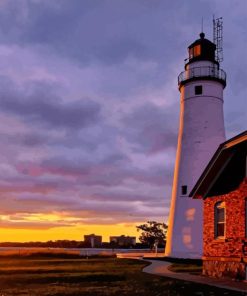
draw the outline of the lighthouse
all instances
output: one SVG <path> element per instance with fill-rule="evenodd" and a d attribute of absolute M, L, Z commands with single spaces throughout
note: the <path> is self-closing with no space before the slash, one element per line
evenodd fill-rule
<path fill-rule="evenodd" d="M 166 248 L 165 253 L 166 256 L 179 258 L 201 258 L 202 254 L 202 226 L 203 220 L 202 201 L 190 199 L 189 194 L 219 144 L 225 141 L 225 133 L 223 111 L 223 91 L 226 85 L 226 73 L 220 68 L 219 49 L 216 44 L 205 38 L 205 34 L 201 33 L 198 39 L 188 47 L 188 59 L 186 59 L 185 68 L 178 77 L 178 86 L 180 93 L 180 122 L 179 126 L 177 150 L 172 191 Z"/>

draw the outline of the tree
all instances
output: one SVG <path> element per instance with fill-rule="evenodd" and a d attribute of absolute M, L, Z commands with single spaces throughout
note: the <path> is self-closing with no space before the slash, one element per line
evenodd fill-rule
<path fill-rule="evenodd" d="M 136 226 L 137 230 L 137 231 L 141 231 L 141 235 L 140 235 L 139 239 L 141 243 L 146 244 L 152 249 L 157 242 L 159 246 L 160 245 L 164 245 L 165 244 L 167 231 L 168 226 L 164 223 L 159 223 L 155 221 L 147 221 L 146 223 L 138 226 Z"/>

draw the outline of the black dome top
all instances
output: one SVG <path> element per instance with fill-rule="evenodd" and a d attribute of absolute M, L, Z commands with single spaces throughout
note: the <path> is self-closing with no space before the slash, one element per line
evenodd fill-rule
<path fill-rule="evenodd" d="M 199 36 L 202 38 L 200 39 L 204 39 L 205 35 L 205 33 L 201 32 Z"/>

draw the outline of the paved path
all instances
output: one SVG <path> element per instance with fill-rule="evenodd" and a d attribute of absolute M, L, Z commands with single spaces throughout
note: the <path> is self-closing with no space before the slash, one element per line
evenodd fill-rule
<path fill-rule="evenodd" d="M 146 257 L 151 258 L 155 258 L 159 257 L 164 258 L 164 253 L 157 253 L 157 254 L 150 252 L 127 252 L 129 253 L 125 252 L 127 253 L 118 253 L 116 254 L 117 258 L 121 258 L 136 259 L 141 259 Z"/>
<path fill-rule="evenodd" d="M 204 276 L 198 275 L 194 275 L 187 273 L 181 273 L 173 272 L 168 269 L 168 266 L 172 264 L 170 262 L 155 260 L 145 260 L 145 258 L 142 259 L 151 263 L 152 264 L 148 266 L 143 269 L 143 272 L 176 279 L 204 284 L 217 287 L 241 292 L 245 292 L 247 296 L 247 283 L 243 282 L 238 282 L 229 280 L 221 279 L 211 278 Z"/>

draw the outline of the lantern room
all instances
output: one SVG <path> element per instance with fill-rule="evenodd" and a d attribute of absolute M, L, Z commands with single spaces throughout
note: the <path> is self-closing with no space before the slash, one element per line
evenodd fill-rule
<path fill-rule="evenodd" d="M 188 47 L 189 56 L 187 64 L 186 63 L 185 67 L 189 64 L 193 62 L 200 61 L 204 60 L 209 61 L 213 63 L 218 64 L 218 63 L 215 58 L 216 45 L 209 40 L 207 39 L 205 39 L 205 35 L 204 33 L 200 33 L 200 39 L 198 39 Z"/>

